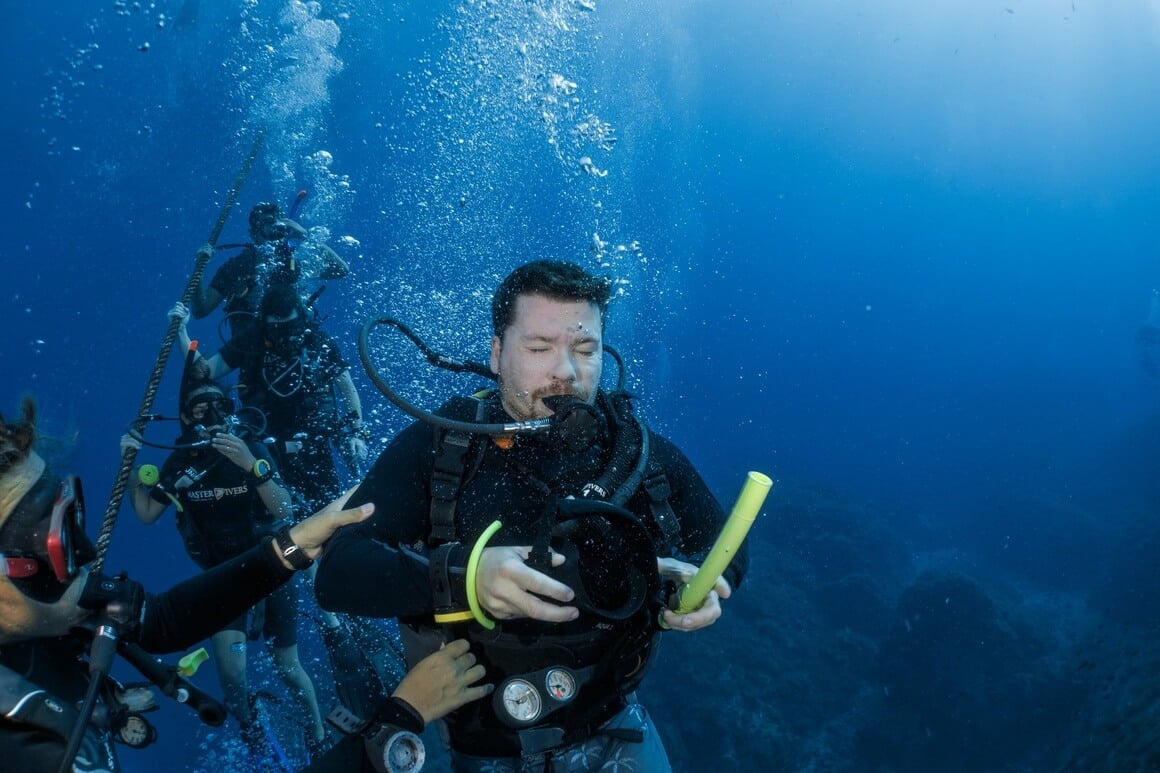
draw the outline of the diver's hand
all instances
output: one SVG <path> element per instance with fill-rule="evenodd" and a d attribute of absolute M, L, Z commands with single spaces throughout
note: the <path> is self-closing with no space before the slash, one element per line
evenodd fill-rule
<path fill-rule="evenodd" d="M 707 627 L 717 621 L 721 614 L 720 600 L 729 598 L 732 588 L 724 578 L 719 576 L 699 608 L 683 615 L 667 609 L 662 614 L 665 623 L 673 630 L 692 631 Z M 691 582 L 697 571 L 697 566 L 671 558 L 657 558 L 658 571 L 663 579 L 673 580 L 680 586 Z"/>
<path fill-rule="evenodd" d="M 141 442 L 130 434 L 126 433 L 121 436 L 119 445 L 120 445 L 121 456 L 124 457 L 130 449 L 140 451 L 142 447 Z"/>
<path fill-rule="evenodd" d="M 209 260 L 213 255 L 214 251 L 214 247 L 211 243 L 206 243 L 197 250 L 196 257 L 201 260 Z"/>
<path fill-rule="evenodd" d="M 467 640 L 459 639 L 447 643 L 438 651 L 424 658 L 407 673 L 392 695 L 403 700 L 419 712 L 426 724 L 433 721 L 468 703 L 490 694 L 495 689 L 491 683 L 472 686 L 486 675 L 484 667 L 476 663 L 476 657 L 470 652 Z"/>
<path fill-rule="evenodd" d="M 68 634 L 71 628 L 80 624 L 91 615 L 90 611 L 80 607 L 79 603 L 88 575 L 87 570 L 80 572 L 58 601 L 51 604 L 35 600 L 19 591 L 9 582 L 0 580 L 0 646 L 34 639 L 59 637 Z"/>
<path fill-rule="evenodd" d="M 252 471 L 256 459 L 246 443 L 240 437 L 224 432 L 216 432 L 211 441 L 212 447 L 226 459 L 245 471 Z"/>
<path fill-rule="evenodd" d="M 348 452 L 352 458 L 358 461 L 362 461 L 366 459 L 368 455 L 368 448 L 367 444 L 362 438 L 356 437 L 351 437 L 346 440 Z"/>
<path fill-rule="evenodd" d="M 179 320 L 182 327 L 186 327 L 190 314 L 190 309 L 183 303 L 179 301 L 168 311 L 168 318 L 171 320 Z"/>
<path fill-rule="evenodd" d="M 365 520 L 374 512 L 373 502 L 355 508 L 343 510 L 342 505 L 353 492 L 356 487 L 351 487 L 337 499 L 318 512 L 291 528 L 290 537 L 308 558 L 315 559 L 321 554 L 323 547 L 336 530 L 343 526 Z"/>
<path fill-rule="evenodd" d="M 526 565 L 531 550 L 531 546 L 504 546 L 483 549 L 480 559 L 476 579 L 477 599 L 486 611 L 499 620 L 526 617 L 547 622 L 565 622 L 576 619 L 580 613 L 576 607 L 557 605 L 541 597 L 565 603 L 572 601 L 574 594 L 571 588 Z M 564 564 L 564 556 L 552 550 L 552 567 Z"/>

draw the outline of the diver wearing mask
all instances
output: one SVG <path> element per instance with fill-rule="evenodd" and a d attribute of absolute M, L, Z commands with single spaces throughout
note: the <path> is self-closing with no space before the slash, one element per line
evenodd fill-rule
<path fill-rule="evenodd" d="M 257 429 L 235 414 L 234 403 L 216 382 L 198 378 L 188 355 L 180 395 L 182 433 L 160 470 L 152 465 L 142 465 L 131 502 L 139 519 L 148 525 L 157 521 L 172 503 L 176 512 L 176 524 L 189 557 L 203 569 L 214 567 L 242 553 L 292 522 L 293 502 L 264 446 L 252 437 Z M 286 583 L 266 599 L 261 623 L 250 633 L 246 615 L 239 616 L 210 638 L 226 703 L 242 729 L 242 737 L 256 757 L 264 756 L 266 741 L 247 697 L 247 639 L 264 637 L 271 647 L 275 670 L 298 705 L 311 745 L 322 745 L 325 729 L 313 682 L 300 661 L 298 647 L 299 594 L 296 583 Z M 122 437 L 122 451 L 126 445 L 141 446 L 130 433 Z"/>
<path fill-rule="evenodd" d="M 360 477 L 357 468 L 366 457 L 369 435 L 364 427 L 361 402 L 350 373 L 350 366 L 343 357 L 336 341 L 321 329 L 316 314 L 291 285 L 271 286 L 262 302 L 259 328 L 233 338 L 205 362 L 209 378 L 219 379 L 236 368 L 239 372 L 238 394 L 243 404 L 261 410 L 267 417 L 266 434 L 274 440 L 270 447 L 288 487 L 312 510 L 337 496 L 343 488 L 333 454 L 336 450 L 351 468 L 352 477 Z M 179 332 L 183 343 L 189 340 L 183 325 Z"/>
<path fill-rule="evenodd" d="M 209 282 L 203 280 L 192 298 L 192 311 L 195 318 L 202 319 L 221 304 L 227 316 L 232 334 L 236 335 L 252 327 L 266 289 L 281 284 L 291 285 L 300 290 L 306 281 L 343 278 L 349 273 L 349 265 L 331 248 L 322 242 L 306 241 L 310 235 L 302 225 L 283 214 L 275 202 L 260 202 L 251 209 L 248 220 L 250 243 L 218 246 L 219 248 L 242 247 L 241 251 L 218 268 Z M 213 247 L 205 244 L 200 251 L 212 254 Z"/>
<path fill-rule="evenodd" d="M 60 769 L 71 739 L 80 739 L 73 771 L 119 771 L 113 739 L 131 744 L 149 740 L 134 709 L 122 702 L 125 692 L 107 675 L 108 663 L 97 664 L 117 652 L 129 658 L 127 646 L 159 653 L 181 650 L 202 640 L 285 583 L 299 569 L 308 567 L 337 528 L 368 517 L 372 507 L 341 511 L 337 503 L 275 538 L 266 538 L 242 554 L 159 595 L 149 594 L 126 576 L 109 577 L 87 571 L 95 551 L 85 532 L 84 501 L 79 478 L 55 474 L 36 451 L 35 404 L 27 398 L 15 423 L 0 417 L 0 757 L 28 770 L 51 771 Z M 94 684 L 98 697 L 91 718 L 76 709 L 90 693 L 90 670 L 98 675 Z"/>

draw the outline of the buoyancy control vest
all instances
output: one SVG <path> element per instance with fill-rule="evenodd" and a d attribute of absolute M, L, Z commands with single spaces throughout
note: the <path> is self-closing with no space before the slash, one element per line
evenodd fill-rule
<path fill-rule="evenodd" d="M 670 490 L 665 472 L 649 453 L 649 429 L 633 415 L 627 394 L 599 392 L 595 407 L 607 420 L 611 447 L 603 473 L 568 492 L 555 492 L 526 469 L 520 471 L 521 482 L 543 487 L 546 496 L 529 564 L 575 589 L 582 623 L 561 628 L 567 633 L 544 633 L 544 624 L 523 620 L 500 622 L 490 631 L 471 621 L 443 627 L 413 624 L 401 626 L 409 662 L 413 664 L 448 637 L 466 637 L 497 688 L 491 699 L 469 704 L 447 719 L 454 746 L 474 754 L 493 757 L 531 754 L 588 738 L 625 704 L 625 697 L 636 689 L 655 653 L 659 632 L 656 622 L 666 594 L 656 570 L 656 557 L 670 554 L 680 542 L 680 527 L 668 501 Z M 428 546 L 434 552 L 461 539 L 455 516 L 460 496 L 471 486 L 487 454 L 504 454 L 504 443 L 487 436 L 435 427 Z M 483 423 L 495 402 L 492 393 L 451 399 L 437 413 L 456 420 Z M 648 510 L 641 518 L 624 507 L 639 490 L 647 494 Z M 551 569 L 548 547 L 565 554 L 567 574 Z"/>

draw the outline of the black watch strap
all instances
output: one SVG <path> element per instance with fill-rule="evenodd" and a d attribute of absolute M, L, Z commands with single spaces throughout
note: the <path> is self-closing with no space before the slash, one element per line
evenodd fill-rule
<path fill-rule="evenodd" d="M 274 544 L 281 555 L 294 569 L 299 571 L 307 569 L 315 562 L 309 558 L 293 540 L 290 535 L 290 525 L 285 525 L 274 534 Z"/>

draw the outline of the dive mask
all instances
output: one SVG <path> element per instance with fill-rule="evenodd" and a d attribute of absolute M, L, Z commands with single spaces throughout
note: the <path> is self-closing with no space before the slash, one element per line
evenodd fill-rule
<path fill-rule="evenodd" d="M 210 392 L 197 395 L 190 399 L 185 408 L 186 413 L 194 422 L 208 427 L 225 425 L 229 417 L 235 413 L 235 406 L 233 400 L 221 394 Z"/>
<path fill-rule="evenodd" d="M 96 550 L 85 532 L 83 492 L 79 478 L 73 474 L 61 480 L 46 470 L 20 501 L 0 530 L 0 570 L 25 595 L 42 602 L 53 603 L 59 599 L 84 566 L 96 557 Z"/>

